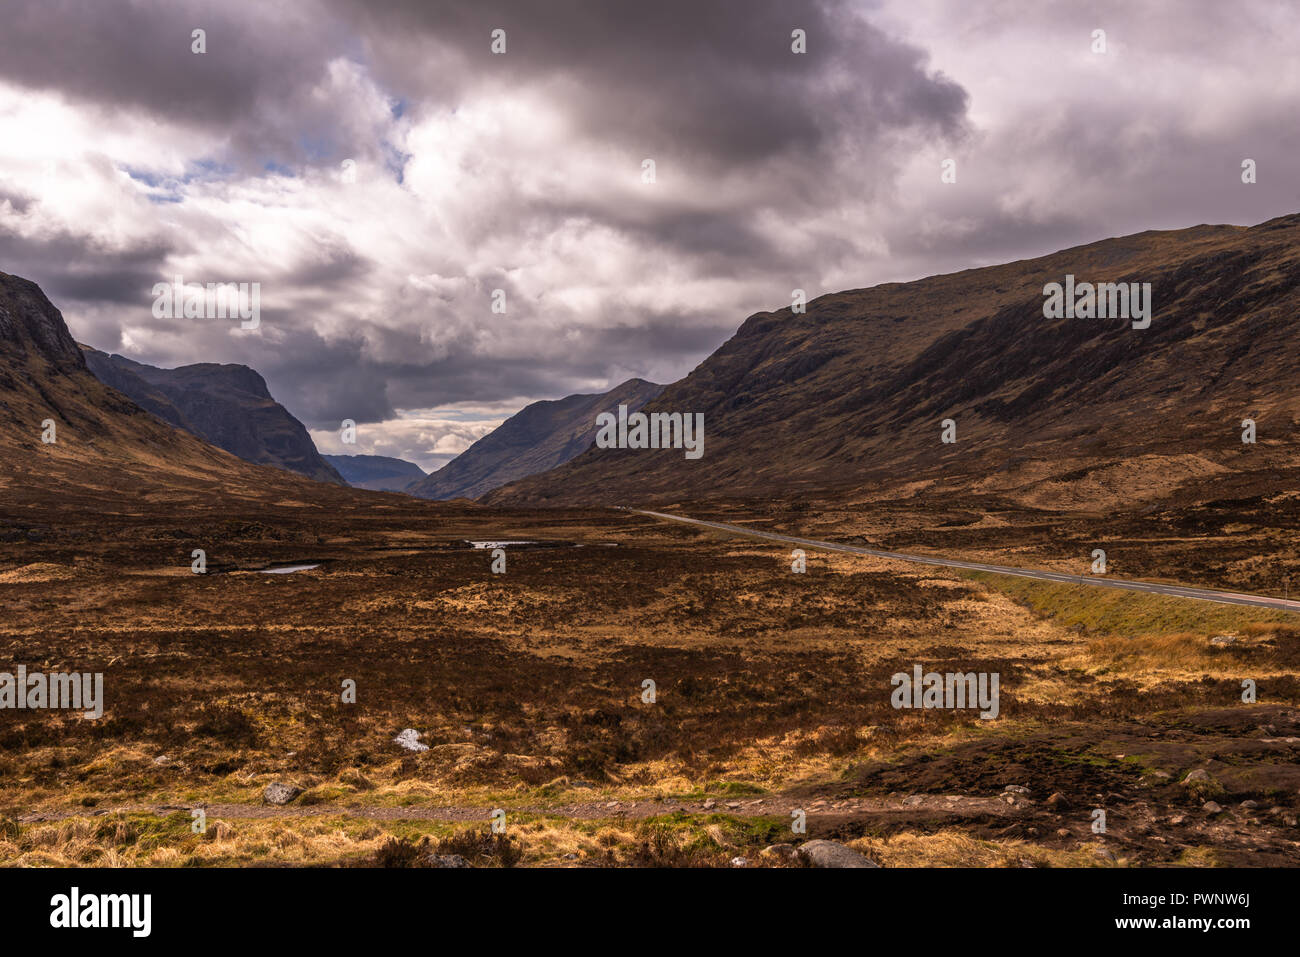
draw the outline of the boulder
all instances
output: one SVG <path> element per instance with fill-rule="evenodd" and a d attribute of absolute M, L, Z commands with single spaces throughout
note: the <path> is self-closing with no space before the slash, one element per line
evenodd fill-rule
<path fill-rule="evenodd" d="M 880 866 L 860 853 L 840 843 L 827 840 L 813 840 L 798 846 L 798 856 L 812 867 L 825 868 L 875 868 Z"/>
<path fill-rule="evenodd" d="M 302 793 L 302 788 L 278 782 L 272 782 L 266 786 L 263 792 L 263 799 L 266 803 L 274 805 L 287 805 Z"/>
<path fill-rule="evenodd" d="M 788 862 L 793 861 L 797 856 L 797 850 L 794 845 L 787 843 L 778 843 L 764 848 L 760 852 L 760 857 L 773 858 Z"/>

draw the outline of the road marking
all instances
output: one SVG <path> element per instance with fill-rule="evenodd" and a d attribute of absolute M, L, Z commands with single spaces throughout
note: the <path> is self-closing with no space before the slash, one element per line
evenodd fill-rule
<path fill-rule="evenodd" d="M 931 565 L 1027 578 L 1151 593 L 1211 602 L 1259 607 L 1300 613 L 1300 602 L 1210 589 L 1090 576 L 1083 576 L 887 551 L 791 536 L 648 510 L 626 508 L 625 511 L 669 521 L 705 527 L 737 535 L 787 543 L 806 547 Z"/>

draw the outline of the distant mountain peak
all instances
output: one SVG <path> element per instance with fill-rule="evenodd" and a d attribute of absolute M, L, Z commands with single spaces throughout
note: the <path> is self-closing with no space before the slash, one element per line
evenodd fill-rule
<path fill-rule="evenodd" d="M 526 406 L 492 432 L 480 439 L 445 466 L 407 488 L 408 494 L 431 499 L 477 498 L 511 481 L 556 467 L 579 455 L 593 444 L 596 430 L 596 417 L 600 412 L 613 411 L 622 403 L 634 412 L 656 397 L 665 387 L 639 378 L 631 378 L 604 393 L 571 395 L 561 399 L 537 401 Z"/>
<path fill-rule="evenodd" d="M 86 366 L 80 350 L 68 330 L 61 313 L 48 299 L 37 284 L 23 278 L 0 272 L 0 349 L 12 356 L 38 355 L 59 368 L 82 369 Z"/>
<path fill-rule="evenodd" d="M 218 495 L 229 501 L 295 497 L 311 484 L 297 475 L 251 465 L 171 424 L 97 378 L 59 312 L 34 282 L 0 272 L 0 483 L 9 504 L 91 508 L 98 514 L 138 506 L 141 496 L 162 495 L 169 501 L 211 502 Z M 44 440 L 46 421 L 54 426 L 51 443 Z M 165 405 L 170 400 L 153 390 L 152 395 Z M 146 393 L 153 388 L 135 376 Z"/>
<path fill-rule="evenodd" d="M 426 474 L 418 465 L 399 458 L 369 454 L 350 455 L 327 455 L 323 456 L 343 477 L 353 487 L 382 491 L 401 491 L 414 482 L 424 478 Z"/>
<path fill-rule="evenodd" d="M 286 469 L 316 480 L 345 485 L 343 477 L 319 453 L 304 426 L 273 398 L 262 375 L 243 364 L 197 363 L 170 369 L 158 368 L 118 355 L 84 347 L 88 369 L 107 384 L 130 397 L 150 413 L 250 462 Z"/>

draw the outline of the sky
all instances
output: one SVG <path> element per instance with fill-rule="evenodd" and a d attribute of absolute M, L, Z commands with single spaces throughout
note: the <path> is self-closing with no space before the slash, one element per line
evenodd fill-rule
<path fill-rule="evenodd" d="M 809 296 L 1030 257 L 1112 236 L 1207 223 L 1251 224 L 1299 210 L 1300 103 L 1300 5 L 1271 2 L 1007 2 L 1003 0 L 654 0 L 511 0 L 221 0 L 0 0 L 0 270 L 39 282 L 80 342 L 159 366 L 226 361 L 253 366 L 326 453 L 393 454 L 434 470 L 530 401 L 604 391 L 633 376 L 667 384 L 686 375 L 756 312 L 787 307 L 796 287 Z M 155 315 L 155 283 L 259 283 L 261 324 Z M 357 422 L 355 446 L 339 442 L 342 420 Z M 1242 160 L 1256 161 L 1256 183 L 1242 183 Z"/>

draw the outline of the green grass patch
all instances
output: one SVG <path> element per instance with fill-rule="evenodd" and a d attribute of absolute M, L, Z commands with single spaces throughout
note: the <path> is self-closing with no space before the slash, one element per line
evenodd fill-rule
<path fill-rule="evenodd" d="M 982 583 L 1007 595 L 1039 616 L 1050 619 L 1062 626 L 1085 633 L 1123 636 L 1175 634 L 1189 632 L 1212 634 L 1238 631 L 1252 625 L 1297 624 L 1300 620 L 1294 613 L 1077 584 L 1066 584 L 981 572 L 963 572 L 963 576 Z"/>

